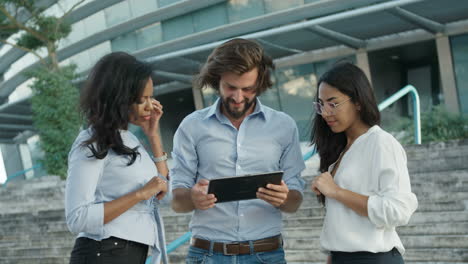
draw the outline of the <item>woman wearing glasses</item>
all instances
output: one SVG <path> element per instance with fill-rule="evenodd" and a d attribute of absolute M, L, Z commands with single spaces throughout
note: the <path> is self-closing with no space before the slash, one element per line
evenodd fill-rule
<path fill-rule="evenodd" d="M 160 119 L 163 113 L 161 104 L 153 98 L 152 67 L 123 52 L 115 52 L 107 55 L 100 59 L 89 75 L 87 83 L 81 95 L 81 106 L 89 128 L 80 132 L 70 151 L 68 161 L 68 175 L 66 187 L 66 218 L 69 229 L 78 235 L 70 259 L 71 264 L 97 263 L 104 264 L 142 264 L 146 261 L 149 247 L 152 247 L 153 263 L 167 263 L 165 248 L 163 225 L 157 209 L 158 201 L 167 193 L 167 180 L 168 170 L 158 130 Z M 153 155 L 147 152 L 136 137 L 128 129 L 130 123 L 141 127 L 149 141 Z"/>
<path fill-rule="evenodd" d="M 326 208 L 326 212 L 321 237 L 321 245 L 329 254 L 327 262 L 335 264 L 344 263 L 404 263 L 401 256 L 405 250 L 397 233 L 395 227 L 407 224 L 418 204 L 416 197 L 411 191 L 405 151 L 395 138 L 379 127 L 380 116 L 371 85 L 362 70 L 350 63 L 342 63 L 336 65 L 322 76 L 318 82 L 317 101 L 314 102 L 317 114 L 314 121 L 311 140 L 315 145 L 320 157 L 320 168 L 321 174 L 312 181 L 311 190 L 320 196 Z"/>

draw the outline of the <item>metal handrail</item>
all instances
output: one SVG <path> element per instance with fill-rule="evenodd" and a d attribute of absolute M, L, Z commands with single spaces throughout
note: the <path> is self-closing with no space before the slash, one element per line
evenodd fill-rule
<path fill-rule="evenodd" d="M 406 86 L 379 104 L 378 107 L 379 111 L 383 110 L 394 103 L 398 100 L 409 93 L 411 94 L 413 105 L 413 119 L 415 126 L 414 136 L 415 138 L 415 144 L 421 144 L 421 132 L 420 109 L 420 102 L 419 95 L 415 87 L 411 85 L 406 85 Z"/>
<path fill-rule="evenodd" d="M 12 176 L 8 177 L 7 178 L 3 184 L 3 187 L 6 187 L 7 183 L 9 182 L 15 178 L 25 174 L 30 171 L 38 168 L 42 167 L 42 164 L 40 163 L 38 163 L 32 166 L 32 167 L 25 170 L 22 170 L 15 173 Z"/>

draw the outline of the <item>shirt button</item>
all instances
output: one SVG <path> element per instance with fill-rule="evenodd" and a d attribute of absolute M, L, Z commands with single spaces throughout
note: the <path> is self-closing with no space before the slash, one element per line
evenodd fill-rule
<path fill-rule="evenodd" d="M 113 244 L 117 246 L 118 244 L 118 242 L 116 242 Z"/>
<path fill-rule="evenodd" d="M 100 253 L 97 253 L 98 258 L 100 255 Z"/>

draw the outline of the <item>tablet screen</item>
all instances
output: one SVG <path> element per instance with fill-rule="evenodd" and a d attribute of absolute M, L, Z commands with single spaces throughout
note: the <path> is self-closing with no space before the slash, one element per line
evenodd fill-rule
<path fill-rule="evenodd" d="M 277 185 L 281 184 L 281 180 L 283 175 L 283 171 L 277 171 L 275 172 L 252 174 L 243 176 L 214 179 L 209 182 L 208 193 L 213 193 L 217 199 L 217 203 L 242 200 L 256 199 L 256 193 L 259 187 L 266 187 L 267 183 L 277 184 Z"/>

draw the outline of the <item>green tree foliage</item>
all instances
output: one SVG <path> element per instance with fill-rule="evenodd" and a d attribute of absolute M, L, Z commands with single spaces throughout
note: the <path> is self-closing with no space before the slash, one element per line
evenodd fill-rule
<path fill-rule="evenodd" d="M 34 94 L 31 100 L 32 105 L 32 109 L 35 114 L 34 125 L 39 132 L 40 140 L 40 147 L 44 151 L 45 155 L 43 162 L 48 173 L 64 177 L 66 174 L 67 166 L 66 166 L 68 151 L 76 136 L 80 125 L 80 118 L 77 112 L 77 107 L 78 89 L 72 84 L 72 80 L 76 77 L 75 72 L 75 65 L 62 68 L 55 72 L 42 68 L 30 73 L 34 80 L 32 86 Z"/>
<path fill-rule="evenodd" d="M 67 23 L 58 23 L 60 22 L 58 18 L 50 16 L 39 16 L 34 23 L 34 30 L 42 33 L 43 37 L 47 40 L 55 43 L 56 42 L 65 37 L 71 32 L 71 25 Z M 32 34 L 27 33 L 20 36 L 17 41 L 17 45 L 27 47 L 30 49 L 35 50 L 42 47 L 47 45 L 48 43 Z"/>
<path fill-rule="evenodd" d="M 32 105 L 34 125 L 40 135 L 40 145 L 45 154 L 43 162 L 48 173 L 65 177 L 67 168 L 67 154 L 72 143 L 78 132 L 81 123 L 77 105 L 79 96 L 77 88 L 72 84 L 72 80 L 76 77 L 75 66 L 60 67 L 57 57 L 57 48 L 60 40 L 68 36 L 71 31 L 71 26 L 66 20 L 67 15 L 85 1 L 80 1 L 59 17 L 45 15 L 42 8 L 36 6 L 37 1 L 25 0 L 0 0 L 0 42 L 35 55 L 41 65 L 27 75 L 34 79 L 30 87 L 33 92 Z M 44 47 L 48 53 L 44 56 L 40 55 L 37 50 Z M 19 32 L 17 39 L 12 40 L 11 35 Z"/>

